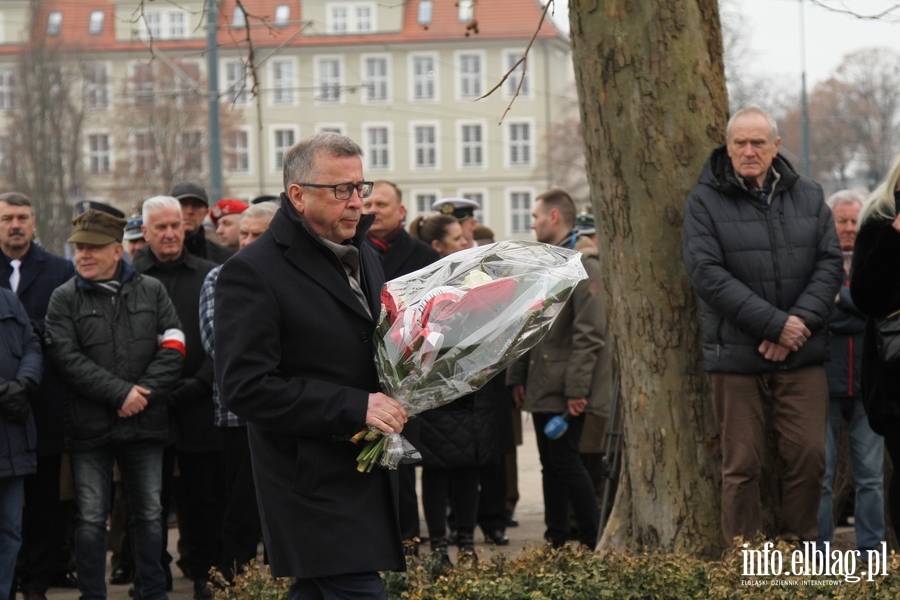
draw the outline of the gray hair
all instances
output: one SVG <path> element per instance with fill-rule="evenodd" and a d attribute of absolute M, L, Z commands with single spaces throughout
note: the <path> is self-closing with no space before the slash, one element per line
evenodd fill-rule
<path fill-rule="evenodd" d="M 280 207 L 279 203 L 268 201 L 252 205 L 240 214 L 242 221 L 244 217 L 256 218 L 266 218 L 271 219 Z"/>
<path fill-rule="evenodd" d="M 317 176 L 315 160 L 318 154 L 322 152 L 338 157 L 363 156 L 363 151 L 358 144 L 348 137 L 332 132 L 321 132 L 302 139 L 285 153 L 284 160 L 283 180 L 285 192 L 294 183 L 314 180 Z"/>
<path fill-rule="evenodd" d="M 23 206 L 32 207 L 32 203 L 28 197 L 22 193 L 13 191 L 0 194 L 0 202 L 4 202 L 12 206 Z"/>
<path fill-rule="evenodd" d="M 156 210 L 163 208 L 170 208 L 177 209 L 180 216 L 182 213 L 181 204 L 176 198 L 169 196 L 155 196 L 144 201 L 142 207 L 142 215 L 143 223 L 147 226 L 149 219 L 149 215 Z"/>
<path fill-rule="evenodd" d="M 778 128 L 776 120 L 767 112 L 758 106 L 750 106 L 740 110 L 733 114 L 727 123 L 726 130 L 726 138 L 730 140 L 733 125 L 737 118 L 745 115 L 754 114 L 763 116 L 769 125 L 771 142 L 778 138 Z"/>
<path fill-rule="evenodd" d="M 861 207 L 865 202 L 864 194 L 856 190 L 851 190 L 841 190 L 828 197 L 826 204 L 832 209 L 841 204 L 859 204 Z"/>

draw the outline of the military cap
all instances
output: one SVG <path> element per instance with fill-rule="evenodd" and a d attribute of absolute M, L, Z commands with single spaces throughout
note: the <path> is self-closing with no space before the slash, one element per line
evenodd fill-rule
<path fill-rule="evenodd" d="M 228 215 L 240 214 L 249 207 L 249 205 L 239 200 L 227 199 L 225 200 L 221 200 L 214 205 L 210 211 L 210 218 L 213 224 L 217 226 L 219 218 Z"/>
<path fill-rule="evenodd" d="M 115 242 L 121 243 L 123 236 L 123 230 L 126 224 L 126 220 L 96 209 L 91 208 L 74 218 L 72 222 L 75 227 L 74 234 L 66 241 L 70 243 L 82 243 L 100 246 Z"/>
<path fill-rule="evenodd" d="M 208 196 L 203 186 L 198 183 L 190 181 L 184 181 L 175 184 L 170 190 L 168 195 L 180 200 L 188 198 L 194 198 L 200 200 L 208 209 L 209 205 Z"/>
<path fill-rule="evenodd" d="M 128 219 L 125 226 L 123 239 L 126 241 L 131 241 L 143 238 L 142 228 L 143 220 L 141 216 L 136 216 Z"/>
<path fill-rule="evenodd" d="M 254 198 L 251 202 L 251 204 L 257 204 L 265 202 L 274 201 L 279 201 L 281 197 L 274 195 L 264 194 Z"/>
<path fill-rule="evenodd" d="M 82 214 L 88 210 L 96 210 L 113 216 L 121 219 L 125 219 L 125 214 L 121 211 L 110 205 L 96 201 L 88 200 L 84 200 L 76 203 L 75 207 L 76 215 Z"/>
<path fill-rule="evenodd" d="M 574 227 L 578 234 L 583 235 L 592 235 L 596 233 L 595 223 L 593 214 L 587 213 L 582 213 L 576 216 Z"/>
<path fill-rule="evenodd" d="M 443 214 L 450 215 L 461 221 L 467 218 L 474 216 L 474 211 L 482 207 L 476 201 L 464 198 L 446 198 L 435 201 L 432 206 L 432 209 Z"/>

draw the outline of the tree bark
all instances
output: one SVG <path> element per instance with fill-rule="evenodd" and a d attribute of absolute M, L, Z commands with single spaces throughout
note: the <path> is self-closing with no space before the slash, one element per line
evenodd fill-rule
<path fill-rule="evenodd" d="M 710 151 L 724 141 L 728 107 L 717 0 L 660 0 L 651 3 L 632 0 L 570 0 L 570 17 L 576 79 L 579 90 L 589 179 L 610 303 L 610 326 L 620 369 L 625 441 L 623 467 L 617 501 L 601 543 L 601 549 L 654 548 L 716 557 L 723 547 L 720 519 L 720 456 L 707 379 L 703 371 L 696 300 L 681 261 L 682 208 Z"/>

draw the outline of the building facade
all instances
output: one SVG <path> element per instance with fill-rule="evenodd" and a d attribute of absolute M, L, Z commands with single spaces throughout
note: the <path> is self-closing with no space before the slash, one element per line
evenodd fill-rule
<path fill-rule="evenodd" d="M 282 156 L 300 138 L 322 130 L 339 131 L 363 146 L 366 179 L 390 179 L 401 188 L 410 216 L 430 212 L 433 200 L 459 195 L 480 201 L 480 220 L 494 229 L 498 238 L 529 237 L 533 197 L 555 184 L 546 133 L 561 119 L 559 107 L 573 80 L 568 40 L 546 19 L 538 30 L 542 8 L 536 0 L 414 0 L 392 3 L 369 0 L 244 0 L 245 13 L 231 0 L 218 3 L 217 61 L 224 189 L 227 196 L 245 199 L 282 190 Z M 206 13 L 204 0 L 140 2 L 133 0 L 6 0 L 0 4 L 0 124 L 6 132 L 14 125 L 16 103 L 28 101 L 17 87 L 20 54 L 39 42 L 56 49 L 74 75 L 83 111 L 77 192 L 82 197 L 111 201 L 127 209 L 147 194 L 165 192 L 165 182 L 191 176 L 205 182 L 208 176 Z M 534 35 L 523 76 L 522 64 L 502 79 L 522 56 Z M 491 96 L 477 100 L 497 84 Z M 499 123 L 514 95 L 511 109 Z M 0 148 L 8 145 L 8 132 Z"/>

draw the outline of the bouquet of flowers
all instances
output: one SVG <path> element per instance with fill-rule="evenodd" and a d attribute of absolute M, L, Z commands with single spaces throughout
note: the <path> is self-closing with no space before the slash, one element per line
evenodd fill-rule
<path fill-rule="evenodd" d="M 384 392 L 401 403 L 411 417 L 427 410 L 439 407 L 477 390 L 536 344 L 547 331 L 578 282 L 586 277 L 579 252 L 536 242 L 505 241 L 454 253 L 425 268 L 387 282 L 382 289 L 382 310 L 375 334 L 377 368 Z M 386 435 L 372 427 L 358 433 L 352 441 L 369 441 L 358 457 L 358 471 L 370 471 L 374 463 L 394 470 L 402 462 L 419 460 L 418 452 L 398 434 Z"/>

